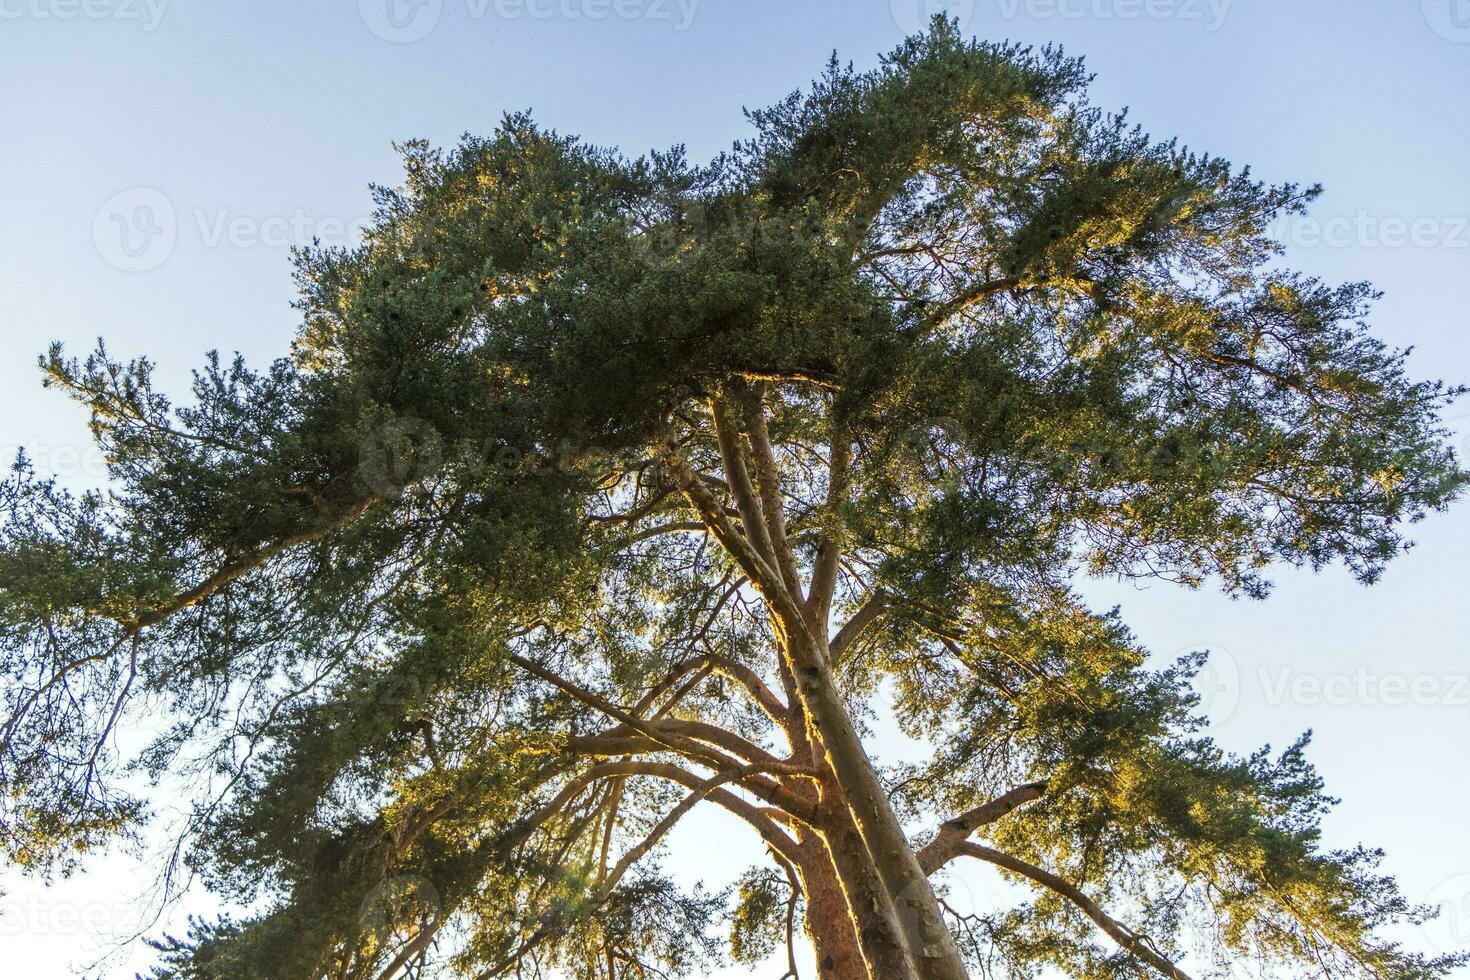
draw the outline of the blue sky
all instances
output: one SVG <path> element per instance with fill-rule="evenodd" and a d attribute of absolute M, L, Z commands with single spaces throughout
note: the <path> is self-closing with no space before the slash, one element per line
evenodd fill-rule
<path fill-rule="evenodd" d="M 369 210 L 368 182 L 398 179 L 394 140 L 489 131 L 504 111 L 531 108 L 541 123 L 634 153 L 684 142 L 695 159 L 712 155 L 746 132 L 740 108 L 767 104 L 809 80 L 833 50 L 865 67 L 939 5 L 920 0 L 257 0 L 0 0 L 0 376 L 0 447 L 28 446 L 40 467 L 81 485 L 97 478 L 81 413 L 40 388 L 34 358 L 55 338 L 81 354 L 102 334 L 117 353 L 152 355 L 163 383 L 178 392 L 207 349 L 239 350 L 258 363 L 284 353 L 295 326 L 287 248 L 312 238 L 345 241 Z M 1327 190 L 1310 218 L 1283 228 L 1292 265 L 1330 279 L 1370 279 L 1386 291 L 1373 323 L 1390 344 L 1416 347 L 1415 371 L 1470 382 L 1470 343 L 1463 315 L 1470 260 L 1470 0 L 975 0 L 947 5 L 976 35 L 1064 45 L 1097 72 L 1094 102 L 1131 113 L 1147 130 L 1252 166 L 1264 180 L 1323 181 Z M 1413 943 L 1470 946 L 1470 783 L 1463 774 L 1470 749 L 1470 504 L 1418 527 L 1419 547 L 1370 590 L 1339 573 L 1283 573 L 1268 603 L 1230 602 L 1212 594 L 1091 582 L 1086 589 L 1099 605 L 1118 603 L 1143 640 L 1163 658 L 1205 646 L 1217 651 L 1208 684 L 1220 740 L 1240 751 L 1316 729 L 1315 758 L 1343 804 L 1327 827 L 1334 843 L 1379 843 L 1413 899 L 1447 903 L 1448 915 Z M 147 876 L 120 857 L 50 891 L 1 873 L 0 934 L 8 969 L 35 978 L 66 976 L 125 930 Z M 681 830 L 682 875 L 717 882 L 739 872 L 755 852 L 737 828 L 710 817 Z M 1470 450 L 1470 403 L 1452 413 L 1461 450 Z M 994 880 L 977 876 L 959 889 L 982 904 Z M 906 748 L 886 738 L 879 751 L 893 759 Z"/>

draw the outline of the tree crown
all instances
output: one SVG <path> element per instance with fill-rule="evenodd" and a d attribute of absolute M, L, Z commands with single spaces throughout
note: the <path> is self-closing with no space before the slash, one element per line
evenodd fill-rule
<path fill-rule="evenodd" d="M 181 407 L 153 389 L 147 360 L 43 358 L 48 381 L 88 406 L 114 485 L 74 497 L 20 463 L 3 489 L 0 638 L 8 710 L 0 744 L 0 838 L 11 861 L 47 872 L 136 827 L 148 808 L 126 773 L 189 779 L 198 796 L 180 831 L 188 864 L 215 890 L 265 911 L 167 943 L 160 977 L 370 976 L 434 957 L 475 977 L 536 960 L 587 978 L 694 971 L 719 952 L 710 932 L 732 895 L 680 892 L 654 861 L 663 824 L 699 801 L 801 814 L 822 758 L 802 755 L 799 663 L 784 654 L 797 619 L 810 625 L 856 717 L 892 704 L 906 732 L 937 747 L 929 763 L 890 773 L 897 810 L 917 822 L 1016 799 L 1014 815 L 943 824 L 917 852 L 919 863 L 977 856 L 1044 890 L 1005 915 L 954 922 L 975 970 L 1059 967 L 1080 978 L 1154 975 L 1193 923 L 1223 960 L 1248 955 L 1312 976 L 1439 977 L 1458 960 L 1422 958 L 1374 936 L 1380 925 L 1415 915 L 1366 851 L 1322 852 L 1319 822 L 1329 803 L 1299 744 L 1238 759 L 1204 737 L 1188 683 L 1199 657 L 1156 671 L 1116 615 L 1087 611 L 1070 586 L 1077 573 L 1160 577 L 1262 597 L 1268 565 L 1343 563 L 1368 582 L 1405 546 L 1402 526 L 1450 503 L 1468 479 L 1446 446 L 1437 411 L 1459 390 L 1417 380 L 1365 327 L 1371 287 L 1329 285 L 1283 270 L 1268 224 L 1307 206 L 1316 188 L 1263 184 L 1219 159 L 1160 142 L 1086 102 L 1083 64 L 1057 51 L 966 41 L 942 18 L 864 73 L 833 61 L 814 87 L 749 116 L 755 134 L 703 167 L 676 149 L 634 160 L 543 129 L 521 114 L 447 152 L 407 143 L 402 186 L 375 189 L 376 219 L 361 246 L 299 253 L 302 325 L 291 356 L 260 371 L 212 356 Z M 767 955 L 799 885 L 767 869 L 741 881 L 732 918 L 737 957 Z M 112 734 L 135 711 L 165 712 L 176 722 L 138 754 L 120 758 Z M 751 817 L 783 869 L 801 830 Z M 1089 905 L 1129 908 L 1131 931 Z"/>

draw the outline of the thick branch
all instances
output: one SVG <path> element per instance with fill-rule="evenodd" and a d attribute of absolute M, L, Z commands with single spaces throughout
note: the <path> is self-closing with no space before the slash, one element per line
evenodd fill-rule
<path fill-rule="evenodd" d="M 841 391 L 842 385 L 838 378 L 830 373 L 816 370 L 790 369 L 784 372 L 747 370 L 736 371 L 737 375 L 745 380 L 759 382 L 783 382 L 806 383 L 826 390 Z"/>
<path fill-rule="evenodd" d="M 769 566 L 777 569 L 778 563 L 766 520 L 761 508 L 757 493 L 745 464 L 738 434 L 730 418 L 728 408 L 721 399 L 710 400 L 710 410 L 719 445 L 724 470 L 744 528 L 746 537 Z"/>
<path fill-rule="evenodd" d="M 672 440 L 667 440 L 662 450 L 662 458 L 666 468 L 719 542 L 737 563 L 756 589 L 784 615 L 800 617 L 800 611 L 785 592 L 778 574 L 748 539 L 731 524 L 723 509 L 710 493 L 699 476 L 687 463 Z"/>
<path fill-rule="evenodd" d="M 718 672 L 729 677 L 746 689 L 771 721 L 778 725 L 784 725 L 789 716 L 790 710 L 752 669 L 727 658 L 716 654 L 709 654 L 704 658 Z"/>
<path fill-rule="evenodd" d="M 843 551 L 840 509 L 847 496 L 850 477 L 852 455 L 846 423 L 834 416 L 830 422 L 827 497 L 822 520 L 822 530 L 812 574 L 808 600 L 812 620 L 825 630 L 835 591 Z"/>
<path fill-rule="evenodd" d="M 788 775 L 800 775 L 806 772 L 781 761 L 763 748 L 730 731 L 708 723 L 682 719 L 658 719 L 644 722 L 649 728 L 704 742 L 732 753 L 752 763 L 759 763 L 770 767 L 772 771 Z M 597 737 L 617 739 L 631 736 L 636 733 L 623 725 L 602 733 Z"/>
<path fill-rule="evenodd" d="M 830 644 L 830 655 L 834 664 L 839 663 L 843 655 L 864 631 L 887 607 L 886 597 L 880 593 L 872 596 L 859 609 L 841 628 Z"/>
<path fill-rule="evenodd" d="M 629 756 L 643 756 L 669 752 L 670 748 L 643 735 L 621 732 L 587 736 L 572 736 L 567 741 L 568 752 L 589 757 L 611 758 Z M 814 820 L 816 803 L 797 794 L 777 781 L 761 774 L 742 777 L 740 785 L 752 794 L 781 811 L 799 823 L 809 823 Z M 759 764 L 763 770 L 788 775 L 810 777 L 810 769 L 778 761 Z M 739 760 L 729 759 L 730 766 L 720 766 L 685 752 L 674 750 L 699 765 L 722 771 L 729 771 L 740 767 Z"/>
<path fill-rule="evenodd" d="M 558 688 L 576 700 L 596 709 L 614 720 L 621 722 L 631 730 L 665 746 L 672 751 L 699 761 L 718 770 L 725 770 L 736 766 L 736 760 L 695 742 L 672 736 L 595 693 L 562 677 L 533 661 L 513 653 L 509 659 L 521 668 Z"/>
<path fill-rule="evenodd" d="M 761 395 L 754 391 L 745 391 L 741 398 L 745 419 L 745 430 L 751 446 L 756 468 L 760 502 L 777 568 L 790 595 L 799 603 L 803 602 L 803 592 L 795 560 L 790 549 L 787 537 L 779 470 L 766 425 Z"/>
<path fill-rule="evenodd" d="M 999 797 L 972 809 L 942 825 L 934 841 L 918 851 L 917 857 L 926 874 L 932 874 L 959 854 L 963 845 L 971 833 L 994 822 L 1019 807 L 1043 796 L 1048 788 L 1045 782 L 1035 782 L 1016 787 Z"/>
<path fill-rule="evenodd" d="M 963 843 L 961 847 L 961 854 L 989 862 L 1040 884 L 1067 899 L 1125 950 L 1144 962 L 1171 980 L 1192 980 L 1188 975 L 1155 950 L 1147 937 L 1140 935 L 1113 919 L 1075 886 L 1058 876 L 1013 856 L 975 843 Z"/>

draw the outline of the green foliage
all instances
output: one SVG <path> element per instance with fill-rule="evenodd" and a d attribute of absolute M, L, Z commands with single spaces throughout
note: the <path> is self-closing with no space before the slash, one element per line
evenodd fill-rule
<path fill-rule="evenodd" d="M 737 900 L 733 910 L 730 935 L 730 952 L 735 962 L 751 966 L 758 966 L 771 956 L 784 934 L 784 919 L 788 906 L 790 887 L 787 882 L 769 869 L 757 867 L 746 872 L 738 882 Z"/>
<path fill-rule="evenodd" d="M 660 819 L 678 800 L 665 781 L 625 775 L 576 784 L 585 762 L 570 746 L 610 726 L 590 699 L 649 707 L 690 656 L 716 655 L 777 685 L 782 669 L 768 616 L 655 461 L 669 439 L 716 488 L 728 485 L 704 405 L 718 391 L 755 391 L 777 451 L 790 543 L 804 572 L 841 547 L 837 617 L 882 607 L 839 665 L 852 712 L 861 718 L 892 681 L 904 730 L 937 746 L 895 800 L 913 815 L 939 821 L 1028 782 L 1045 782 L 1046 796 L 983 831 L 988 842 L 1119 907 L 1162 954 L 1199 934 L 1221 960 L 1250 957 L 1298 976 L 1436 977 L 1458 960 L 1426 959 L 1376 938 L 1380 927 L 1420 916 L 1377 871 L 1375 851 L 1324 852 L 1318 823 L 1330 805 L 1298 742 L 1280 755 L 1229 756 L 1202 735 L 1188 684 L 1199 658 L 1156 671 L 1116 617 L 1083 609 L 1069 586 L 1074 574 L 1153 576 L 1262 597 L 1271 563 L 1344 564 L 1368 582 L 1404 547 L 1403 526 L 1447 505 L 1466 484 L 1437 417 L 1459 390 L 1417 380 L 1365 327 L 1370 287 L 1327 285 L 1281 269 L 1269 222 L 1305 208 L 1316 188 L 1265 185 L 1223 161 L 1159 141 L 1086 103 L 1084 67 L 1056 51 L 966 41 L 942 18 L 865 74 L 833 62 L 811 90 L 749 115 L 755 134 L 704 167 L 675 150 L 632 161 L 514 117 L 446 152 L 407 143 L 402 186 L 375 189 L 376 220 L 360 248 L 303 250 L 295 259 L 303 324 L 290 357 L 259 371 L 211 355 L 183 406 L 154 391 L 147 360 L 42 358 L 48 382 L 88 408 L 113 481 L 107 491 L 73 496 L 20 461 L 0 491 L 0 657 L 6 713 L 0 733 L 0 838 L 9 860 L 40 873 L 63 871 L 144 819 L 148 779 L 187 782 L 195 805 L 180 833 L 188 866 L 249 913 L 162 942 L 159 978 L 370 977 L 389 967 L 477 975 L 499 968 L 560 968 L 576 978 L 684 976 L 718 960 L 725 925 L 734 959 L 751 963 L 772 951 L 786 923 L 781 882 L 753 871 L 735 893 L 682 892 L 655 870 Z M 1049 892 L 1006 913 L 966 922 L 975 969 L 1112 979 L 1148 975 L 1139 958 L 1101 943 L 1076 906 Z M 670 721 L 707 725 L 779 756 L 779 732 L 727 677 L 699 674 L 664 705 Z M 120 757 L 113 735 L 144 712 L 172 723 L 141 752 Z M 647 838 L 651 855 L 625 878 L 609 867 Z M 685 761 L 622 734 L 625 755 Z M 575 688 L 527 677 L 526 662 L 573 681 Z M 839 445 L 853 457 L 833 486 Z"/>

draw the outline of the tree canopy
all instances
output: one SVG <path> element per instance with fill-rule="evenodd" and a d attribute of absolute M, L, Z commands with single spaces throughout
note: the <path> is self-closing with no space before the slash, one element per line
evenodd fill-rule
<path fill-rule="evenodd" d="M 720 958 L 760 962 L 805 927 L 825 978 L 1180 977 L 1193 942 L 1204 970 L 1304 977 L 1433 978 L 1463 961 L 1420 956 L 1382 937 L 1382 927 L 1419 918 L 1368 849 L 1326 850 L 1319 823 L 1332 804 L 1299 743 L 1239 758 L 1208 738 L 1189 682 L 1202 656 L 1158 668 L 1114 612 L 1089 611 L 1074 589 L 1079 574 L 1156 578 L 1264 598 L 1272 564 L 1345 565 L 1368 583 L 1406 546 L 1403 526 L 1447 505 L 1467 483 L 1437 417 L 1459 390 L 1419 380 L 1365 326 L 1370 286 L 1331 285 L 1284 270 L 1268 225 L 1309 205 L 1316 187 L 1269 184 L 1089 105 L 1084 65 L 1060 51 L 969 41 L 941 17 L 864 73 L 834 61 L 811 88 L 748 116 L 755 134 L 704 166 L 677 149 L 633 159 L 542 128 L 522 113 L 448 151 L 407 143 L 402 186 L 375 188 L 375 220 L 358 248 L 306 248 L 295 259 L 303 322 L 290 356 L 259 370 L 212 355 L 180 404 L 153 388 L 149 361 L 49 352 L 46 380 L 88 408 L 112 478 L 107 490 L 73 494 L 19 461 L 0 491 L 1 841 L 9 861 L 44 875 L 68 871 L 89 852 L 136 835 L 150 812 L 149 779 L 186 782 L 196 794 L 177 836 L 182 866 L 245 912 L 160 941 L 159 979 L 569 976 L 629 980 L 698 973 Z M 721 807 L 758 834 L 770 861 L 715 891 L 681 889 L 667 871 L 666 833 L 696 807 Z M 992 865 L 1026 890 L 1006 912 L 959 915 L 943 900 L 945 870 L 968 859 Z M 863 741 L 877 716 L 933 749 L 922 765 L 876 768 Z M 116 736 L 141 715 L 170 719 L 158 738 L 132 752 Z"/>

